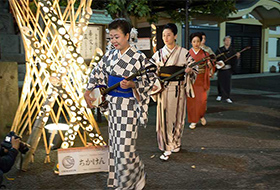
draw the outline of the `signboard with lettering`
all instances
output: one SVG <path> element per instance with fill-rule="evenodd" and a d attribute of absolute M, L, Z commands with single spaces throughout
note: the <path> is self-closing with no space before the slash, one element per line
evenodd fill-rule
<path fill-rule="evenodd" d="M 150 46 L 151 41 L 150 43 L 150 38 L 138 38 L 137 43 L 135 44 L 138 49 L 141 50 L 150 50 L 151 48 L 151 44 Z"/>
<path fill-rule="evenodd" d="M 80 174 L 83 173 L 104 172 L 108 172 L 108 147 L 79 147 L 77 148 L 59 149 L 58 152 L 59 176 L 60 175 Z"/>
<path fill-rule="evenodd" d="M 102 35 L 102 26 L 89 24 L 83 36 L 83 37 L 80 49 L 81 54 L 84 59 L 92 59 L 92 57 L 96 48 L 98 48 L 98 47 L 102 49 L 103 36 Z"/>
<path fill-rule="evenodd" d="M 92 57 L 94 54 L 95 49 L 99 47 L 100 48 L 102 49 L 103 45 L 103 41 L 106 39 L 103 36 L 103 26 L 101 25 L 88 24 L 87 28 L 83 35 L 83 37 L 78 48 L 80 53 L 85 60 L 92 59 Z M 69 30 L 70 24 L 66 22 L 65 27 L 66 28 L 68 32 Z"/>

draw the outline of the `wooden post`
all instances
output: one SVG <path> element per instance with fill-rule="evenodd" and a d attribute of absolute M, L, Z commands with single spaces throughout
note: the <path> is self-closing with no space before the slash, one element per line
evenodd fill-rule
<path fill-rule="evenodd" d="M 0 62 L 0 84 L 1 88 L 0 93 L 0 137 L 1 141 L 3 138 L 10 130 L 8 127 L 12 126 L 14 116 L 15 116 L 18 104 L 18 64 L 15 62 Z"/>

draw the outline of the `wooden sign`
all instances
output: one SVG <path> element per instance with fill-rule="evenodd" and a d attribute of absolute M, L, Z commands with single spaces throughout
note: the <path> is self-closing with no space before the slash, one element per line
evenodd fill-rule
<path fill-rule="evenodd" d="M 96 48 L 101 48 L 102 50 L 102 43 L 103 39 L 102 32 L 102 26 L 94 25 L 90 24 L 92 25 L 88 25 L 88 27 L 83 36 L 83 38 L 80 50 L 81 54 L 82 55 L 84 59 L 92 59 L 92 57 Z"/>
<path fill-rule="evenodd" d="M 80 174 L 85 173 L 103 172 L 107 172 L 108 170 L 108 148 L 107 146 L 101 147 L 97 147 L 91 146 L 93 147 L 82 147 L 63 149 L 59 149 L 58 152 L 59 174 L 60 175 Z"/>
<path fill-rule="evenodd" d="M 137 49 L 142 50 L 150 50 L 151 46 L 150 45 L 150 38 L 138 38 L 138 40 L 136 44 L 135 44 L 137 48 Z"/>

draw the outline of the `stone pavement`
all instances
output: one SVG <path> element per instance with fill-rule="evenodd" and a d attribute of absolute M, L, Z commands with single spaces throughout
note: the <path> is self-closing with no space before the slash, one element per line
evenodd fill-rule
<path fill-rule="evenodd" d="M 208 109 L 206 115 L 207 125 L 204 127 L 199 124 L 196 129 L 192 130 L 185 126 L 181 152 L 172 154 L 168 162 L 163 162 L 159 160 L 160 152 L 157 147 L 155 127 L 155 104 L 151 104 L 149 112 L 149 124 L 146 129 L 140 128 L 137 144 L 139 153 L 145 165 L 145 170 L 147 173 L 147 182 L 145 190 L 176 189 L 259 189 L 263 190 L 270 189 L 279 189 L 280 185 L 280 84 L 280 74 L 277 73 L 273 74 L 268 73 L 266 74 L 246 75 L 239 75 L 233 76 L 233 85 L 232 96 L 233 104 L 229 104 L 225 102 L 216 102 L 216 83 L 215 79 L 211 81 L 211 89 L 208 101 Z M 41 141 L 40 146 L 36 152 L 35 159 L 35 163 L 31 164 L 28 172 L 17 171 L 16 167 L 5 176 L 16 178 L 12 181 L 5 180 L 4 184 L 10 189 L 106 189 L 106 173 L 83 174 L 68 176 L 59 176 L 53 173 L 52 169 L 56 160 L 57 151 L 51 151 L 52 162 L 49 164 L 43 164 L 45 153 Z M 107 129 L 106 124 L 100 127 L 104 138 L 108 138 Z"/>

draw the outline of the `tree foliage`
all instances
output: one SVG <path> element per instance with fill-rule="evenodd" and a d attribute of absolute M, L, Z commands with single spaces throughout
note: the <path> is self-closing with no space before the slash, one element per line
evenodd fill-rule
<path fill-rule="evenodd" d="M 134 16 L 138 18 L 145 17 L 149 23 L 153 22 L 157 23 L 159 18 L 164 15 L 171 18 L 174 22 L 181 23 L 185 23 L 186 15 L 186 0 L 93 0 L 91 8 L 96 9 L 106 9 L 113 18 L 122 17 L 128 19 L 131 23 L 130 16 Z M 214 17 L 217 19 L 224 19 L 231 13 L 235 13 L 236 11 L 235 4 L 237 0 L 189 0 L 189 16 L 194 18 L 200 15 L 204 15 Z M 66 4 L 69 2 L 66 0 L 61 0 L 60 5 Z M 77 0 L 75 5 L 81 1 Z"/>
<path fill-rule="evenodd" d="M 130 21 L 130 16 L 134 16 L 138 18 L 145 17 L 149 17 L 151 10 L 148 5 L 148 1 L 146 0 L 109 0 L 109 2 L 106 7 L 106 8 L 111 16 L 114 18 L 121 17 L 125 18 Z"/>
<path fill-rule="evenodd" d="M 203 3 L 199 3 L 199 1 L 193 3 L 193 6 L 191 6 L 191 12 L 193 15 L 196 14 L 204 14 L 208 15 L 211 14 L 217 17 L 221 18 L 225 18 L 231 13 L 233 13 L 237 11 L 235 5 L 235 0 L 209 0 Z"/>
<path fill-rule="evenodd" d="M 68 0 L 60 0 L 59 3 L 60 7 L 66 7 L 68 4 Z M 80 0 L 76 0 L 74 4 L 74 7 L 77 8 L 79 6 L 80 2 Z"/>
<path fill-rule="evenodd" d="M 199 15 L 205 15 L 215 17 L 218 19 L 223 19 L 227 17 L 230 13 L 232 13 L 236 12 L 235 4 L 235 0 L 189 0 L 189 9 L 188 9 L 190 18 L 191 17 L 195 17 Z M 161 1 L 153 0 L 155 1 L 151 1 L 152 12 L 156 14 L 160 13 L 158 12 L 163 12 L 167 13 L 174 22 L 184 23 L 186 18 L 186 0 L 185 1 L 181 0 L 169 1 Z"/>

